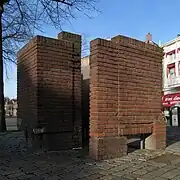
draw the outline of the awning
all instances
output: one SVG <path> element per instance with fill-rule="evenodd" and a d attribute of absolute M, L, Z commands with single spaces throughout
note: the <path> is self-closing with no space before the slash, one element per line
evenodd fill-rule
<path fill-rule="evenodd" d="M 175 105 L 179 103 L 180 103 L 180 93 L 175 93 L 173 94 L 169 94 L 165 95 L 162 97 L 162 101 L 163 107 L 170 107 Z"/>
<path fill-rule="evenodd" d="M 166 53 L 166 57 L 169 55 L 175 54 L 176 52 L 176 50 L 171 50 L 173 51 L 170 51 Z"/>
<path fill-rule="evenodd" d="M 170 63 L 172 64 L 168 64 L 167 67 L 167 68 L 171 69 L 169 68 L 175 68 L 175 63 Z"/>

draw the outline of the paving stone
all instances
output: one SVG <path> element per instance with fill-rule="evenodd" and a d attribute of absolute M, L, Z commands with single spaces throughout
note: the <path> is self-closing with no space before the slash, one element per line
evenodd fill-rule
<path fill-rule="evenodd" d="M 27 174 L 29 175 L 25 175 L 17 178 L 19 179 L 17 180 L 26 180 L 24 179 L 29 180 L 30 180 L 34 177 L 36 176 L 33 174 Z"/>
<path fill-rule="evenodd" d="M 91 174 L 88 173 L 88 172 L 81 170 L 83 171 L 81 171 L 75 175 L 77 178 L 81 178 L 86 177 Z"/>
<path fill-rule="evenodd" d="M 101 170 L 98 172 L 102 175 L 106 176 L 110 174 L 114 174 L 114 172 L 109 171 L 105 170 Z"/>
<path fill-rule="evenodd" d="M 176 165 L 180 166 L 180 158 L 172 161 L 171 162 L 172 165 Z"/>
<path fill-rule="evenodd" d="M 19 169 L 9 169 L 5 170 L 3 171 L 5 172 L 1 171 L 1 175 L 4 175 L 5 176 L 17 173 L 21 172 L 21 170 Z"/>
<path fill-rule="evenodd" d="M 176 176 L 180 175 L 180 170 L 178 169 L 175 169 L 171 170 L 160 176 L 163 178 L 166 178 L 171 179 L 175 177 Z"/>
<path fill-rule="evenodd" d="M 147 171 L 149 172 L 159 169 L 158 167 L 150 165 L 147 166 L 142 169 L 148 170 Z"/>
<path fill-rule="evenodd" d="M 106 161 L 96 162 L 92 160 L 86 159 L 80 154 L 78 159 L 78 152 L 74 153 L 73 151 L 66 151 L 47 153 L 40 152 L 38 153 L 29 153 L 23 146 L 23 137 L 19 134 L 13 134 L 17 138 L 11 138 L 12 134 L 9 134 L 5 137 L 2 137 L 0 132 L 0 147 L 0 180 L 7 180 L 8 176 L 12 180 L 54 180 L 67 180 L 81 180 L 96 180 L 94 179 L 109 180 L 115 179 L 126 180 L 159 180 L 163 179 L 166 180 L 168 176 L 169 179 L 180 180 L 180 166 L 179 159 L 172 160 L 171 165 L 167 165 L 164 163 L 160 163 L 152 161 L 152 157 L 153 158 L 160 156 L 164 153 L 167 151 L 159 151 L 139 150 L 130 154 L 127 156 Z M 6 143 L 3 148 L 2 143 Z M 21 142 L 20 146 L 16 145 Z M 4 138 L 7 140 L 2 140 Z M 8 139 L 12 139 L 9 141 Z M 176 150 L 178 149 L 176 146 Z"/>
<path fill-rule="evenodd" d="M 25 173 L 21 172 L 16 172 L 18 173 L 14 173 L 7 176 L 9 179 L 13 178 L 17 178 L 23 176 L 25 176 Z"/>
<path fill-rule="evenodd" d="M 139 169 L 141 170 L 138 170 L 132 173 L 135 174 L 140 175 L 141 176 L 148 173 L 148 171 L 144 169 Z"/>
<path fill-rule="evenodd" d="M 147 175 L 150 175 L 152 177 L 159 177 L 165 173 L 171 170 L 175 169 L 175 166 L 169 165 L 167 165 L 163 167 L 158 169 L 159 170 L 155 170 L 151 172 L 147 173 Z"/>
<path fill-rule="evenodd" d="M 56 176 L 56 175 L 52 176 L 48 178 L 46 180 L 60 180 L 61 178 L 59 176 Z M 68 180 L 68 179 L 66 179 L 66 177 L 63 178 L 63 180 Z M 69 180 L 71 180 L 70 178 Z M 68 177 L 69 178 L 69 177 Z"/>
<path fill-rule="evenodd" d="M 109 175 L 111 176 L 107 176 L 103 177 L 104 179 L 109 180 L 119 180 L 119 177 L 118 177 L 114 175 Z"/>
<path fill-rule="evenodd" d="M 112 180 L 112 176 L 106 175 L 107 176 L 103 176 L 98 179 L 100 180 Z"/>
<path fill-rule="evenodd" d="M 167 178 L 161 177 L 158 177 L 154 178 L 154 180 L 169 180 Z"/>
<path fill-rule="evenodd" d="M 116 179 L 119 180 L 135 180 L 136 178 L 130 176 L 126 177 L 127 176 L 122 176 L 121 179 Z"/>
<path fill-rule="evenodd" d="M 100 169 L 111 169 L 116 166 L 114 166 L 114 165 L 106 163 L 103 163 L 95 165 Z"/>
<path fill-rule="evenodd" d="M 30 180 L 30 179 L 33 180 L 41 180 L 45 179 L 39 176 L 34 176 L 29 179 Z M 25 180 L 25 179 L 24 178 L 24 180 Z"/>
<path fill-rule="evenodd" d="M 93 180 L 98 179 L 104 176 L 100 175 L 102 174 L 97 173 L 95 174 L 90 175 L 85 178 L 87 180 Z"/>
<path fill-rule="evenodd" d="M 120 171 L 124 174 L 128 174 L 138 171 L 139 169 L 138 170 L 132 167 L 128 168 L 123 171 Z"/>
<path fill-rule="evenodd" d="M 172 180 L 180 180 L 180 176 L 174 176 L 176 177 L 172 178 Z"/>
<path fill-rule="evenodd" d="M 0 180 L 8 180 L 10 179 L 4 176 L 0 176 Z"/>
<path fill-rule="evenodd" d="M 146 174 L 142 176 L 137 178 L 137 180 L 152 180 L 156 177 L 151 176 L 153 175 Z"/>
<path fill-rule="evenodd" d="M 62 178 L 64 180 L 73 180 L 86 179 L 86 177 L 81 178 L 77 178 L 76 175 L 70 174 Z M 61 179 L 61 178 L 60 177 L 60 179 Z"/>
<path fill-rule="evenodd" d="M 151 160 L 147 162 L 149 163 L 147 164 L 161 168 L 162 167 L 166 166 L 168 164 L 163 163 L 155 162 L 152 160 Z"/>
<path fill-rule="evenodd" d="M 127 164 L 123 164 L 119 166 L 117 166 L 114 168 L 112 168 L 112 171 L 120 171 L 124 170 L 130 166 Z"/>

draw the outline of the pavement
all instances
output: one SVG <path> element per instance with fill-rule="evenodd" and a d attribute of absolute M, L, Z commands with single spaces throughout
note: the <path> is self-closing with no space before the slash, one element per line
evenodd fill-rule
<path fill-rule="evenodd" d="M 6 117 L 6 122 L 7 130 L 9 131 L 13 131 L 17 130 L 17 118 L 15 117 Z"/>
<path fill-rule="evenodd" d="M 54 152 L 32 152 L 28 150 L 26 142 L 25 143 L 23 132 L 7 132 L 5 133 L 0 133 L 0 180 L 85 180 L 97 180 L 95 179 L 104 180 L 169 180 L 167 179 L 176 180 L 180 180 L 180 141 L 174 142 L 168 146 L 166 150 L 159 151 L 141 150 L 137 150 L 123 157 L 109 160 L 99 161 L 95 161 L 89 158 L 86 150 L 74 150 Z"/>

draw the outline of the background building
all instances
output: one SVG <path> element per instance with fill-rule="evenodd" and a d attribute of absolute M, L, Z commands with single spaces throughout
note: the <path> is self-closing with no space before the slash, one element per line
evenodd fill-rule
<path fill-rule="evenodd" d="M 164 58 L 162 64 L 163 62 L 163 95 L 162 100 L 164 112 L 170 124 L 177 126 L 179 123 L 180 125 L 180 111 L 178 107 L 172 108 L 175 106 L 179 106 L 180 102 L 180 35 L 176 35 L 178 36 L 174 39 L 162 45 L 162 46 L 164 50 Z"/>
<path fill-rule="evenodd" d="M 5 100 L 5 110 L 6 116 L 16 117 L 17 115 L 17 100 L 15 99 L 10 99 L 6 97 Z"/>

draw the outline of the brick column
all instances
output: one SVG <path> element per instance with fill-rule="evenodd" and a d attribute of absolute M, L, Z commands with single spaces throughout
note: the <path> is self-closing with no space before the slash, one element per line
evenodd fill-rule
<path fill-rule="evenodd" d="M 152 134 L 151 142 L 156 149 L 165 147 L 165 126 L 157 124 L 159 115 L 161 111 L 162 73 L 162 66 L 163 50 L 156 45 L 150 44 L 131 38 L 119 35 L 111 39 L 110 41 L 101 39 L 96 39 L 91 42 L 90 71 L 90 156 L 96 159 L 102 159 L 119 157 L 127 153 L 127 141 L 126 136 L 131 135 L 141 135 L 145 138 L 148 134 Z M 148 140 L 146 140 L 147 145 Z"/>
<path fill-rule="evenodd" d="M 18 52 L 17 57 L 17 101 L 18 107 L 17 118 L 22 120 L 21 127 L 20 127 L 23 131 L 26 125 L 27 129 L 28 127 L 29 136 L 31 137 L 31 129 L 37 125 L 37 80 L 38 82 L 37 75 L 37 43 L 38 39 L 39 38 L 35 37 L 26 45 Z"/>
<path fill-rule="evenodd" d="M 22 48 L 18 54 L 18 103 L 19 109 L 18 116 L 23 120 L 23 124 L 27 124 L 32 129 L 38 127 L 36 126 L 45 128 L 45 135 L 43 135 L 43 139 L 44 147 L 51 150 L 67 149 L 82 146 L 81 129 L 81 71 L 80 73 L 81 65 L 81 36 L 74 34 L 63 32 L 59 34 L 59 39 L 56 39 L 39 36 L 30 41 L 27 45 Z"/>
<path fill-rule="evenodd" d="M 69 41 L 73 43 L 72 50 L 72 59 L 70 62 L 70 66 L 72 70 L 71 77 L 72 75 L 72 82 L 73 86 L 72 95 L 73 117 L 73 122 L 74 130 L 73 137 L 75 144 L 75 146 L 82 146 L 82 126 L 81 107 L 81 85 L 82 81 L 81 76 L 81 37 L 80 35 L 67 32 L 62 32 L 58 34 L 58 39 L 60 40 Z"/>
<path fill-rule="evenodd" d="M 90 70 L 90 138 L 89 151 L 91 157 L 98 160 L 111 158 L 120 157 L 127 154 L 127 141 L 126 137 L 120 136 L 118 134 L 118 119 L 117 115 L 118 111 L 118 66 L 118 62 L 116 59 L 116 49 L 113 49 L 110 42 L 100 39 L 98 39 L 91 42 Z"/>

